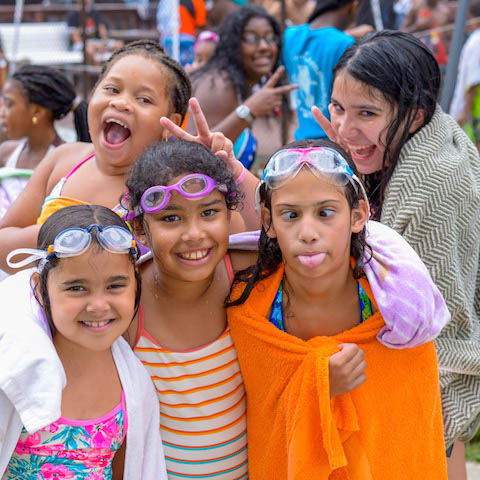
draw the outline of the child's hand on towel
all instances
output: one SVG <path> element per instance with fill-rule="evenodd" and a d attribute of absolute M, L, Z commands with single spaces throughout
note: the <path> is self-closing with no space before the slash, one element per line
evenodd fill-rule
<path fill-rule="evenodd" d="M 340 351 L 330 357 L 329 364 L 329 372 L 330 398 L 350 392 L 357 388 L 365 382 L 366 376 L 364 372 L 367 365 L 364 359 L 364 352 L 355 344 L 348 343 L 339 345 Z"/>

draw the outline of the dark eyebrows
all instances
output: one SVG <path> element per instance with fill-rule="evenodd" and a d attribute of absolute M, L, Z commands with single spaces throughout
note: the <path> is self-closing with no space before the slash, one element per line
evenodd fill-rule
<path fill-rule="evenodd" d="M 168 205 L 161 210 L 161 211 L 155 213 L 160 213 L 164 211 L 181 211 L 185 210 L 185 208 L 179 205 Z M 198 208 L 203 208 L 219 204 L 222 204 L 222 201 L 218 199 L 215 199 L 210 202 L 204 203 L 198 205 Z"/>
<path fill-rule="evenodd" d="M 129 280 L 129 278 L 128 276 L 120 275 L 116 275 L 118 276 L 113 276 L 108 279 L 108 282 L 114 283 L 117 282 L 125 282 Z"/>
<path fill-rule="evenodd" d="M 73 285 L 77 285 L 81 284 L 82 285 L 86 283 L 86 280 L 84 279 L 73 279 L 61 283 L 62 286 L 68 287 Z"/>
<path fill-rule="evenodd" d="M 199 204 L 199 208 L 203 208 L 224 203 L 221 200 L 217 199 L 216 199 L 212 201 L 207 203 Z"/>
<path fill-rule="evenodd" d="M 382 111 L 381 109 L 374 105 L 366 104 L 363 104 L 359 105 L 353 105 L 352 109 L 353 108 L 363 110 L 367 110 Z M 332 96 L 331 98 L 331 102 L 334 103 L 341 105 L 341 103 Z"/>
<path fill-rule="evenodd" d="M 314 206 L 319 207 L 329 203 L 342 203 L 338 200 L 332 199 L 327 199 L 322 201 L 314 203 Z M 302 205 L 285 203 L 281 203 L 274 206 L 277 206 L 275 207 L 290 208 L 297 208 L 301 206 Z"/>
<path fill-rule="evenodd" d="M 150 94 L 154 94 L 156 93 L 154 89 L 146 85 L 141 85 L 137 87 L 137 91 L 141 92 L 145 92 Z M 114 82 L 119 82 L 117 83 L 122 84 L 123 80 L 120 76 L 113 75 L 108 77 L 108 80 L 110 80 Z"/>

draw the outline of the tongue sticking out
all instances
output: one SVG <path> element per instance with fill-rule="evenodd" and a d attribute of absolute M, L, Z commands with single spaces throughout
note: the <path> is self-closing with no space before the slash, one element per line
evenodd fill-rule
<path fill-rule="evenodd" d="M 106 141 L 110 144 L 116 145 L 121 143 L 127 139 L 131 134 L 129 129 L 125 128 L 118 124 L 111 122 L 106 125 L 104 132 Z"/>
<path fill-rule="evenodd" d="M 305 266 L 310 268 L 314 268 L 319 266 L 324 260 L 327 254 L 323 253 L 318 253 L 320 254 L 308 255 L 299 255 L 298 258 L 301 263 Z"/>

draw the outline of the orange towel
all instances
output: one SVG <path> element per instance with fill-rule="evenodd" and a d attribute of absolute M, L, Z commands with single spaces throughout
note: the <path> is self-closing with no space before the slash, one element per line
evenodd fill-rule
<path fill-rule="evenodd" d="M 323 479 L 376 480 L 447 480 L 436 351 L 432 342 L 410 349 L 392 350 L 379 343 L 375 336 L 385 324 L 379 312 L 357 327 L 332 337 L 316 337 L 306 342 L 279 330 L 266 319 L 283 275 L 283 268 L 279 268 L 276 273 L 258 284 L 244 304 L 228 309 L 228 319 L 238 356 L 247 394 L 247 424 L 250 480 L 319 480 Z M 329 400 L 328 361 L 341 343 L 357 343 L 365 352 L 367 381 L 353 392 Z M 238 298 L 245 285 L 240 283 L 234 290 L 232 298 Z M 368 283 L 362 281 L 362 286 L 373 301 Z"/>

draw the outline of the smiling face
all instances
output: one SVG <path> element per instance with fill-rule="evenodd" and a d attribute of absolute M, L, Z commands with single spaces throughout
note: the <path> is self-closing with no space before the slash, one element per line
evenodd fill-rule
<path fill-rule="evenodd" d="M 82 255 L 61 259 L 56 267 L 49 272 L 47 283 L 53 321 L 57 331 L 53 341 L 98 352 L 107 350 L 126 330 L 134 315 L 136 286 L 133 266 L 127 254 L 112 254 L 95 245 Z"/>
<path fill-rule="evenodd" d="M 379 91 L 374 95 L 371 89 L 347 73 L 340 73 L 335 79 L 329 108 L 333 128 L 347 146 L 359 172 L 363 174 L 370 174 L 382 169 L 388 128 L 392 122 L 395 112 Z M 395 146 L 391 145 L 391 151 Z"/>
<path fill-rule="evenodd" d="M 18 139 L 29 135 L 32 127 L 33 107 L 28 101 L 23 91 L 19 82 L 14 80 L 8 80 L 3 88 L 2 95 L 2 104 L 0 110 L 0 124 L 4 129 L 9 139 Z"/>
<path fill-rule="evenodd" d="M 335 274 L 349 264 L 351 235 L 361 231 L 366 221 L 367 211 L 363 200 L 358 208 L 351 210 L 342 187 L 337 185 L 326 179 L 319 178 L 310 171 L 308 167 L 303 167 L 294 178 L 282 186 L 272 191 L 271 204 L 271 215 L 265 207 L 262 208 L 262 220 L 268 236 L 277 239 L 285 264 L 286 273 L 292 272 L 301 277 L 312 279 Z"/>
<path fill-rule="evenodd" d="M 169 116 L 170 110 L 170 103 L 168 82 L 171 81 L 167 72 L 158 62 L 140 55 L 131 54 L 121 58 L 114 63 L 96 88 L 89 104 L 88 115 L 89 128 L 96 153 L 104 161 L 115 166 L 129 166 L 152 142 L 161 140 L 167 134 L 161 126 L 159 121 L 162 116 Z"/>
<path fill-rule="evenodd" d="M 145 229 L 146 233 L 145 238 L 154 255 L 158 269 L 163 274 L 180 280 L 193 282 L 207 279 L 212 275 L 216 267 L 227 253 L 228 247 L 228 220 L 229 216 L 224 195 L 215 189 L 207 196 L 197 199 L 187 199 L 175 191 L 171 192 L 170 200 L 164 209 L 152 214 L 144 214 Z M 177 182 L 187 174 L 173 178 L 169 183 L 169 187 Z"/>
<path fill-rule="evenodd" d="M 247 78 L 250 83 L 256 83 L 265 75 L 271 73 L 278 57 L 278 48 L 275 33 L 270 23 L 266 19 L 259 17 L 254 17 L 249 20 L 245 26 L 242 37 L 241 48 L 243 59 L 243 63 Z M 258 42 L 252 42 L 258 39 Z"/>

